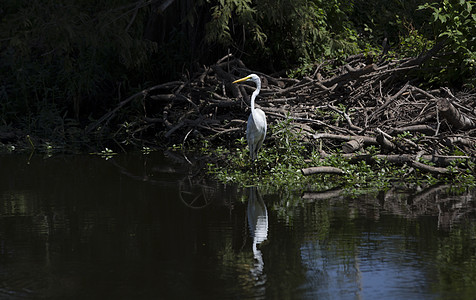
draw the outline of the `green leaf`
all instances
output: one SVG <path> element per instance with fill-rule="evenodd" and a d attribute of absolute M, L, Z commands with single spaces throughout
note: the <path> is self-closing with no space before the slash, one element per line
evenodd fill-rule
<path fill-rule="evenodd" d="M 439 14 L 438 17 L 441 22 L 442 23 L 446 23 L 447 19 L 447 17 L 448 16 L 444 15 Z"/>

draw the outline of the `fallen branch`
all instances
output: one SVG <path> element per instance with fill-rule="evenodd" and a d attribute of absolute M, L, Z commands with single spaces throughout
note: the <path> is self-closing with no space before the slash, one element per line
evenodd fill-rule
<path fill-rule="evenodd" d="M 375 155 L 367 154 L 362 154 L 350 153 L 348 154 L 342 154 L 343 158 L 348 160 L 352 163 L 356 163 L 363 160 L 369 163 L 373 163 L 379 160 L 386 160 L 389 162 L 397 164 L 403 164 L 412 160 L 416 160 L 418 155 L 408 154 L 379 154 Z M 471 161 L 475 162 L 476 158 L 468 156 L 454 156 L 432 155 L 421 155 L 419 159 L 426 162 L 434 164 L 439 167 L 446 167 L 457 162 L 466 162 Z M 320 151 L 320 156 L 324 158 L 332 156 L 324 151 Z"/>
<path fill-rule="evenodd" d="M 318 133 L 320 134 L 315 134 L 314 133 L 313 138 L 318 139 L 333 139 L 345 141 L 349 141 L 357 139 L 361 139 L 364 144 L 373 145 L 377 145 L 379 144 L 376 139 L 377 138 L 365 136 L 362 136 L 341 135 L 326 133 Z"/>
<path fill-rule="evenodd" d="M 124 117 L 119 122 L 120 134 L 141 133 L 140 137 L 152 136 L 152 143 L 175 144 L 193 140 L 209 139 L 230 144 L 245 135 L 247 118 L 250 112 L 249 97 L 255 88 L 249 84 L 236 85 L 230 84 L 233 80 L 255 72 L 262 78 L 262 89 L 255 104 L 266 113 L 269 132 L 263 147 L 273 147 L 276 124 L 285 121 L 289 129 L 298 133 L 302 143 L 307 147 L 336 152 L 342 147 L 342 157 L 356 161 L 364 159 L 370 162 L 383 159 L 398 165 L 405 164 L 422 171 L 440 174 L 449 174 L 445 168 L 457 160 L 470 161 L 476 156 L 476 113 L 474 102 L 474 92 L 456 92 L 446 88 L 431 90 L 416 87 L 420 82 L 410 76 L 410 70 L 419 68 L 422 62 L 434 56 L 445 43 L 439 43 L 429 51 L 415 58 L 380 60 L 377 65 L 364 55 L 357 55 L 346 60 L 346 65 L 332 69 L 317 67 L 313 76 L 300 79 L 282 78 L 277 75 L 271 76 L 247 69 L 242 61 L 230 54 L 223 57 L 213 65 L 201 68 L 184 80 L 160 84 L 133 95 L 122 101 L 113 109 L 88 127 L 85 131 L 90 132 L 115 118 Z M 144 117 L 139 118 L 117 113 L 135 100 L 140 100 L 144 108 Z M 367 146 L 373 146 L 371 152 L 378 151 L 386 153 L 370 156 L 354 153 L 370 151 Z M 468 155 L 456 156 L 446 156 L 460 150 Z M 464 131 L 459 135 L 453 134 L 452 129 Z M 330 61 L 325 64 L 331 67 L 334 62 Z M 470 164 L 464 164 L 460 166 L 468 168 Z M 304 173 L 315 172 L 311 168 Z M 317 168 L 317 173 L 325 171 Z"/>
<path fill-rule="evenodd" d="M 474 121 L 463 114 L 447 99 L 438 99 L 438 109 L 442 117 L 446 119 L 448 123 L 452 125 L 454 128 L 458 130 L 471 129 L 476 127 L 476 123 Z"/>
<path fill-rule="evenodd" d="M 363 147 L 364 143 L 363 138 L 359 137 L 354 139 L 353 139 L 345 143 L 342 148 L 344 153 L 351 153 L 355 152 L 359 150 Z"/>
<path fill-rule="evenodd" d="M 138 97 L 141 96 L 145 97 L 147 95 L 151 92 L 158 89 L 169 89 L 178 85 L 182 83 L 181 81 L 175 81 L 167 83 L 160 84 L 144 90 L 133 95 L 122 101 L 111 111 L 107 113 L 100 118 L 95 122 L 88 126 L 85 133 L 89 133 L 95 129 L 101 124 L 106 121 L 107 122 L 111 120 L 120 109 L 133 100 Z"/>
<path fill-rule="evenodd" d="M 415 125 L 407 126 L 396 128 L 392 128 L 392 132 L 395 133 L 413 132 L 417 132 L 428 135 L 434 135 L 436 132 L 436 130 L 432 127 L 428 125 L 420 124 L 422 125 Z"/>
<path fill-rule="evenodd" d="M 342 170 L 338 168 L 326 166 L 321 166 L 319 167 L 313 167 L 301 169 L 302 174 L 306 176 L 314 174 L 335 174 L 340 175 L 344 174 L 343 170 Z"/>
<path fill-rule="evenodd" d="M 381 106 L 370 116 L 370 120 L 371 120 L 377 115 L 380 113 L 394 101 L 406 91 L 409 87 L 409 83 L 407 82 L 396 94 L 388 98 L 385 103 Z"/>
<path fill-rule="evenodd" d="M 337 76 L 328 80 L 322 81 L 321 83 L 326 86 L 329 87 L 333 86 L 334 84 L 339 83 L 344 81 L 348 81 L 356 79 L 363 75 L 373 72 L 377 70 L 377 66 L 375 64 L 371 64 L 356 70 L 351 70 L 347 73 L 344 74 L 340 76 Z"/>
<path fill-rule="evenodd" d="M 450 136 L 452 137 L 447 137 L 443 139 L 443 142 L 445 145 L 452 146 L 456 144 L 457 144 L 470 147 L 475 147 L 476 145 L 476 139 L 473 138 L 473 139 L 461 136 Z"/>
<path fill-rule="evenodd" d="M 415 160 L 413 155 L 377 155 L 373 156 L 367 155 L 357 155 L 350 158 L 350 163 L 355 163 L 359 161 L 364 160 L 369 163 L 375 162 L 377 160 L 385 160 L 392 163 L 399 165 L 407 164 L 411 166 L 427 172 L 433 173 L 444 174 L 448 173 L 448 169 L 440 167 L 436 167 L 424 164 Z M 423 160 L 424 159 L 422 155 Z"/>

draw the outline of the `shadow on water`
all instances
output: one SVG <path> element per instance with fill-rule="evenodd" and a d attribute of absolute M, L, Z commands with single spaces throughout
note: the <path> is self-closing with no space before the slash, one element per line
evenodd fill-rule
<path fill-rule="evenodd" d="M 339 190 L 299 195 L 284 191 L 260 190 L 255 187 L 241 189 L 207 180 L 197 169 L 198 162 L 189 157 L 190 165 L 170 152 L 167 157 L 157 153 L 146 155 L 138 153 L 117 156 L 107 160 L 90 156 L 57 157 L 45 159 L 41 157 L 0 156 L 0 298 L 11 299 L 39 298 L 58 299 L 70 298 L 81 299 L 260 299 L 264 298 L 293 299 L 377 298 L 382 299 L 416 298 L 421 299 L 448 298 L 473 299 L 476 292 L 476 215 L 475 192 L 442 185 L 416 191 L 396 189 L 355 198 L 346 197 Z"/>

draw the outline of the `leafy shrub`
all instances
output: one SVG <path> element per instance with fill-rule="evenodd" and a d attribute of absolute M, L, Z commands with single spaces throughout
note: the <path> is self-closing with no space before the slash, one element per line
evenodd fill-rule
<path fill-rule="evenodd" d="M 438 82 L 448 82 L 454 84 L 469 84 L 474 86 L 476 82 L 474 76 L 476 69 L 475 63 L 476 57 L 476 12 L 475 1 L 461 0 L 444 0 L 426 4 L 419 7 L 423 10 L 430 10 L 432 14 L 430 22 L 433 28 L 436 42 L 444 42 L 446 46 L 444 50 L 447 54 L 443 57 L 440 56 L 435 66 L 440 68 L 440 74 L 436 75 L 432 80 Z"/>
<path fill-rule="evenodd" d="M 242 51 L 250 56 L 250 60 L 253 64 L 275 61 L 279 62 L 274 67 L 282 67 L 319 60 L 323 57 L 336 57 L 346 54 L 354 53 L 357 49 L 356 36 L 350 25 L 346 12 L 352 8 L 352 3 L 336 0 L 332 1 L 316 0 L 311 1 L 301 0 L 296 1 L 290 0 L 280 1 L 266 0 L 253 2 L 249 0 L 222 0 L 212 6 L 212 19 L 207 25 L 207 42 L 212 43 L 216 42 L 226 47 L 233 47 Z"/>

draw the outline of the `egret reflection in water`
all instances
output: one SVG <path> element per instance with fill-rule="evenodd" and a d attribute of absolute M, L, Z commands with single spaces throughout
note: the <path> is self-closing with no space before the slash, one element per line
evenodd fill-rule
<path fill-rule="evenodd" d="M 256 279 L 262 275 L 264 267 L 263 257 L 261 252 L 258 248 L 258 245 L 265 241 L 267 239 L 268 231 L 268 215 L 266 206 L 263 200 L 260 196 L 258 192 L 256 187 L 249 187 L 249 197 L 247 209 L 247 215 L 250 234 L 253 239 L 253 245 L 252 247 L 255 260 L 254 268 L 251 269 L 251 272 Z"/>

